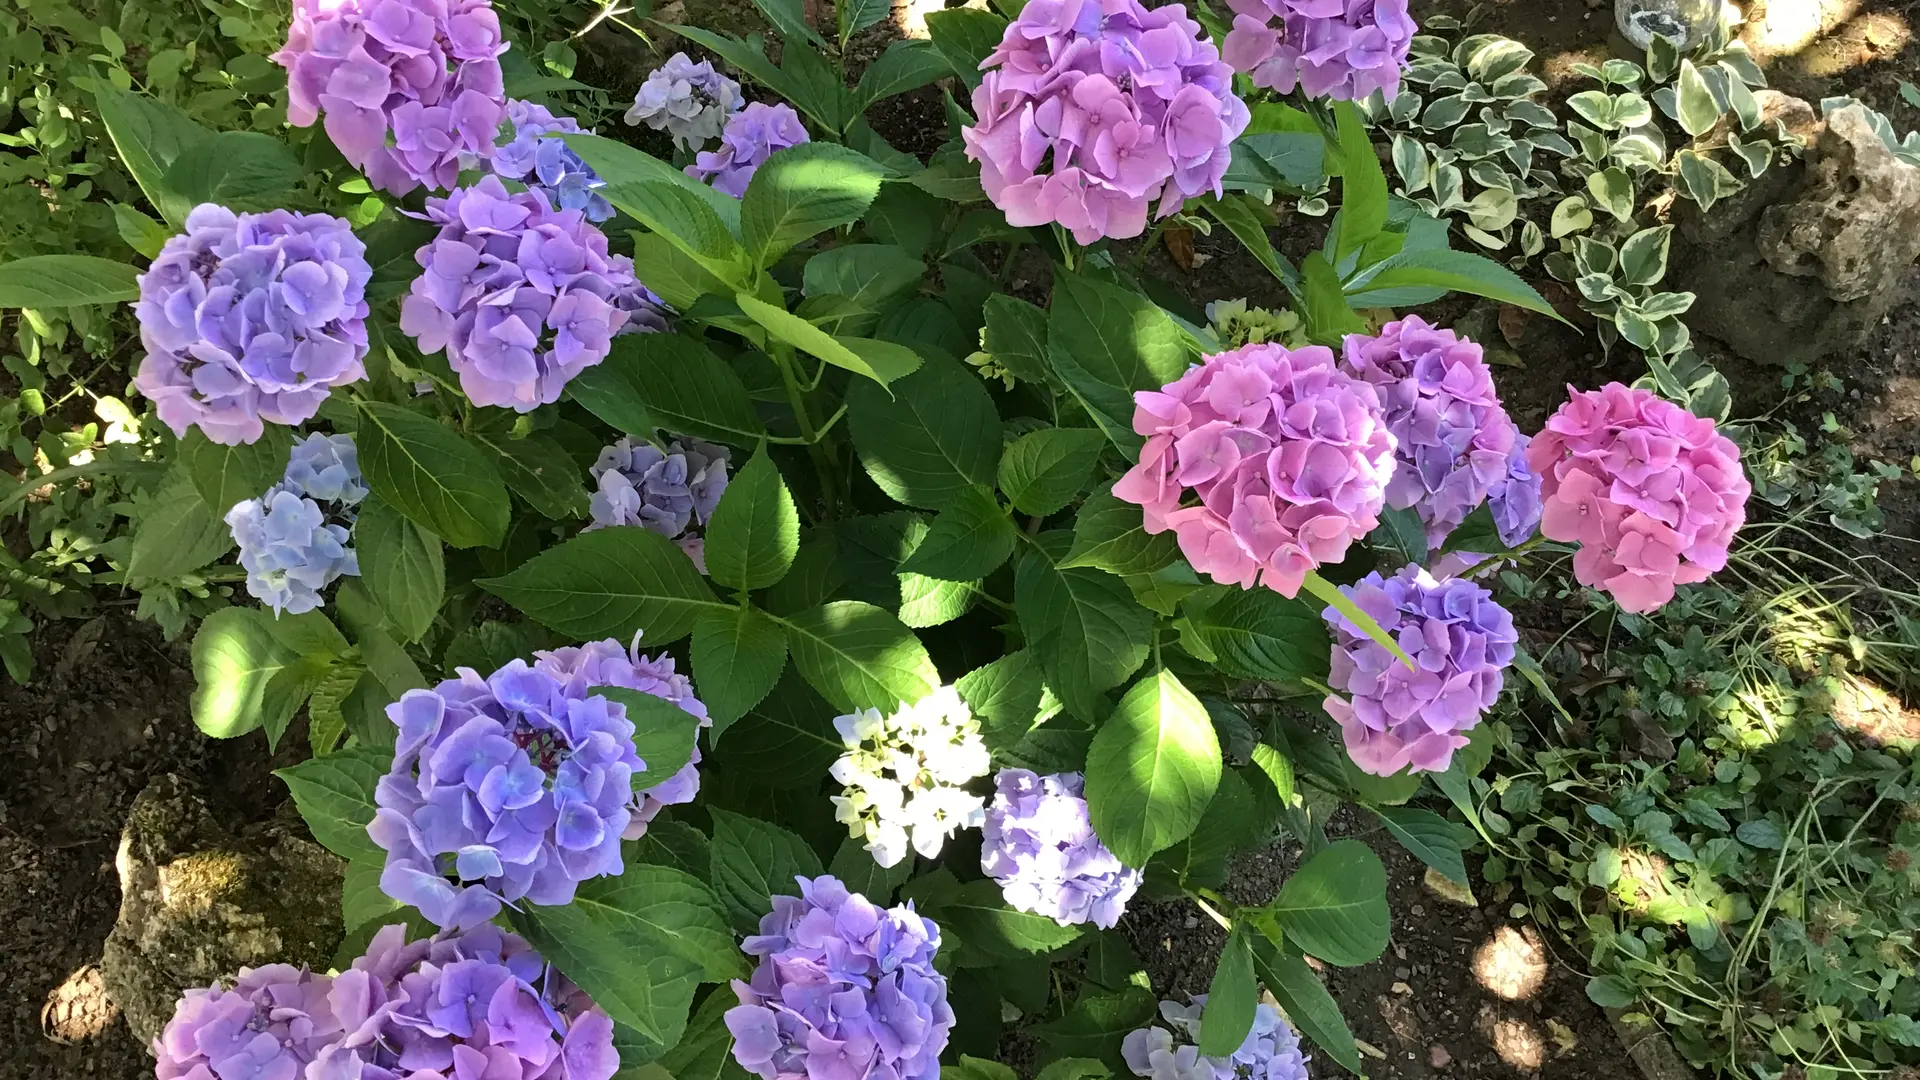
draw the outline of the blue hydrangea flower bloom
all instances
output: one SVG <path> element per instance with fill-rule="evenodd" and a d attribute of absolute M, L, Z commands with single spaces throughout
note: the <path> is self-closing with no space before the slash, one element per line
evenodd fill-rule
<path fill-rule="evenodd" d="M 1155 1080 L 1308 1080 L 1307 1058 L 1300 1049 L 1298 1036 L 1273 1006 L 1257 1003 L 1254 1023 L 1242 1045 L 1230 1055 L 1222 1057 L 1201 1056 L 1197 1045 L 1200 1021 L 1207 995 L 1194 995 L 1186 1007 L 1172 1000 L 1161 1001 L 1160 1011 L 1166 1027 L 1156 1025 L 1132 1031 L 1124 1038 L 1121 1052 L 1133 1074 Z"/>
<path fill-rule="evenodd" d="M 985 811 L 981 870 L 1000 883 L 1006 903 L 1015 909 L 1048 916 L 1061 925 L 1091 923 L 1103 929 L 1114 927 L 1143 879 L 1140 872 L 1123 864 L 1095 836 L 1083 794 L 1084 780 L 1080 773 L 1063 773 L 1043 777 L 1023 768 L 1002 769 L 996 777 L 996 795 Z"/>
<path fill-rule="evenodd" d="M 559 117 L 537 103 L 515 99 L 507 103 L 507 119 L 514 126 L 511 141 L 497 148 L 490 164 L 495 174 L 543 191 L 551 204 L 566 210 L 580 210 L 589 221 L 599 222 L 612 218 L 615 210 L 597 190 L 606 184 L 560 137 L 564 133 L 590 133 L 570 117 Z"/>
<path fill-rule="evenodd" d="M 752 176 L 762 162 L 777 151 L 809 141 L 809 136 L 796 112 L 786 104 L 770 105 L 756 101 L 728 118 L 718 149 L 698 153 L 695 163 L 684 170 L 688 175 L 710 183 L 713 188 L 737 198 L 743 197 Z"/>
<path fill-rule="evenodd" d="M 1436 579 L 1424 568 L 1409 565 L 1388 579 L 1376 572 L 1340 590 L 1390 634 L 1414 663 L 1410 669 L 1330 606 L 1322 614 L 1334 631 L 1329 684 L 1335 692 L 1322 705 L 1341 726 L 1346 749 L 1358 768 L 1373 775 L 1390 776 L 1410 767 L 1414 771 L 1445 771 L 1454 752 L 1468 744 L 1466 734 L 1496 702 L 1503 685 L 1503 670 L 1513 661 L 1518 640 L 1511 615 L 1482 587 L 1462 577 Z"/>
<path fill-rule="evenodd" d="M 1533 470 L 1527 458 L 1527 449 L 1531 441 L 1530 436 L 1520 435 L 1507 459 L 1505 476 L 1495 481 L 1489 490 L 1489 503 L 1501 542 L 1511 549 L 1533 537 L 1543 514 L 1542 477 Z"/>
<path fill-rule="evenodd" d="M 729 118 L 745 104 L 739 84 L 716 71 L 710 61 L 693 62 L 684 52 L 678 52 L 648 76 L 636 93 L 635 101 L 623 118 L 628 125 L 645 124 L 655 130 L 667 130 L 682 150 L 699 148 L 721 134 Z"/>
<path fill-rule="evenodd" d="M 411 690 L 386 711 L 399 730 L 393 766 L 376 788 L 377 812 L 368 833 L 389 854 L 380 885 L 389 896 L 413 906 L 437 926 L 472 928 L 494 917 L 502 903 L 566 904 L 581 880 L 622 872 L 621 840 L 638 838 L 661 803 L 689 800 L 698 781 L 677 773 L 655 792 L 653 805 L 632 787 L 632 776 L 646 767 L 634 748 L 634 726 L 623 705 L 588 690 L 593 686 L 618 685 L 661 696 L 704 719 L 705 711 L 667 658 L 649 659 L 610 640 L 572 649 L 536 653 L 534 665 L 517 658 L 486 678 L 468 667 L 431 690 Z"/>
<path fill-rule="evenodd" d="M 349 545 L 354 516 L 351 508 L 369 493 L 357 466 L 357 452 L 350 436 L 315 433 L 294 444 L 283 480 L 258 499 L 245 500 L 232 507 L 224 518 L 240 551 L 239 562 L 248 572 L 247 592 L 278 612 L 299 614 L 322 606 L 321 591 L 342 576 L 358 576 L 357 554 Z"/>
<path fill-rule="evenodd" d="M 357 463 L 357 449 L 350 435 L 315 433 L 293 444 L 282 487 L 314 500 L 352 506 L 360 502 L 369 492 Z"/>
<path fill-rule="evenodd" d="M 935 1076 L 955 1018 L 947 999 L 947 979 L 932 967 L 940 942 L 939 928 L 905 904 L 884 911 L 831 876 L 796 878 L 802 895 L 772 897 L 773 910 L 760 921 L 760 934 L 746 938 L 742 950 L 761 959 L 750 981 L 731 983 L 740 1003 L 724 1015 L 734 1039 L 733 1054 L 741 1066 L 767 1080 L 907 1080 Z"/>
<path fill-rule="evenodd" d="M 518 936 L 485 923 L 463 933 L 445 933 L 407 943 L 404 924 L 380 928 L 361 957 L 334 978 L 329 1003 L 343 1034 L 322 1050 L 304 1076 L 305 1080 L 475 1080 L 492 1077 L 609 1080 L 619 1067 L 611 1019 Z"/>
<path fill-rule="evenodd" d="M 649 443 L 623 438 L 604 448 L 590 472 L 597 488 L 590 498 L 591 523 L 588 530 L 612 526 L 642 526 L 676 541 L 704 574 L 704 540 L 697 530 L 705 526 L 724 492 L 728 481 L 729 451 L 724 447 L 692 439 L 675 439 L 663 451 Z"/>

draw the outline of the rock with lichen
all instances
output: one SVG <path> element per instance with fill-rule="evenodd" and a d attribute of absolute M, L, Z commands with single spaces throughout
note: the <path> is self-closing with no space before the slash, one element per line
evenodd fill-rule
<path fill-rule="evenodd" d="M 153 780 L 135 800 L 124 828 L 116 861 L 123 896 L 118 921 L 106 942 L 101 967 L 108 993 L 122 1010 L 135 1037 L 145 1045 L 160 1033 L 184 989 L 232 979 L 240 968 L 282 962 L 325 970 L 343 934 L 340 903 L 344 862 L 283 823 L 237 829 L 218 818 L 194 783 L 169 773 Z"/>

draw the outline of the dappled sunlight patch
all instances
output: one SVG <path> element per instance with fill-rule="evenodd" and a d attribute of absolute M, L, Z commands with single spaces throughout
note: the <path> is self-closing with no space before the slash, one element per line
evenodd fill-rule
<path fill-rule="evenodd" d="M 1539 1069 L 1547 1060 L 1547 1042 L 1538 1029 L 1527 1021 L 1508 1018 L 1495 1021 L 1491 1031 L 1491 1043 L 1501 1060 L 1517 1068 L 1529 1070 Z"/>
<path fill-rule="evenodd" d="M 1536 931 L 1530 926 L 1521 928 L 1503 924 L 1474 953 L 1471 966 L 1475 979 L 1492 994 L 1511 1002 L 1532 998 L 1545 983 L 1548 967 L 1548 955 Z"/>
<path fill-rule="evenodd" d="M 1920 711 L 1905 707 L 1899 699 L 1877 684 L 1852 674 L 1819 680 L 1813 692 L 1818 700 L 1822 698 L 1828 713 L 1837 725 L 1876 743 L 1910 746 L 1920 741 Z"/>
<path fill-rule="evenodd" d="M 98 965 L 90 963 L 74 971 L 48 993 L 41 1011 L 42 1033 L 55 1044 L 70 1045 L 98 1036 L 120 1017 L 120 1009 L 108 996 L 101 970 Z"/>

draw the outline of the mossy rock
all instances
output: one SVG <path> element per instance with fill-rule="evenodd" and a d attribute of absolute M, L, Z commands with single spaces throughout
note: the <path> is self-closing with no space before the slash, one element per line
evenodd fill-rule
<path fill-rule="evenodd" d="M 157 778 L 134 800 L 115 860 L 123 893 L 118 921 L 105 944 L 102 969 L 109 995 L 121 1008 L 136 1039 L 145 1044 L 161 1033 L 184 989 L 232 981 L 240 968 L 285 963 L 324 971 L 344 934 L 340 905 L 344 862 L 284 823 L 236 829 L 219 820 L 194 784 L 170 773 Z"/>

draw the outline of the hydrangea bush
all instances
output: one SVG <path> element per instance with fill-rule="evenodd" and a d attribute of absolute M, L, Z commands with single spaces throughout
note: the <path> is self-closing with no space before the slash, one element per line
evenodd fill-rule
<path fill-rule="evenodd" d="M 144 272 L 82 260 L 43 287 L 135 302 L 156 498 L 143 502 L 125 580 L 205 594 L 193 652 L 197 723 L 215 736 L 304 734 L 315 755 L 280 772 L 316 838 L 348 861 L 342 913 L 353 938 L 334 974 L 268 967 L 187 997 L 160 1048 L 162 1076 L 607 1078 L 617 1069 L 712 1070 L 723 1053 L 768 1080 L 915 1080 L 996 1053 L 1003 1017 L 1020 1014 L 1048 1059 L 1088 1058 L 1156 1080 L 1298 1079 L 1305 1054 L 1359 1071 L 1360 1053 L 1314 969 L 1368 963 L 1388 946 L 1384 867 L 1368 843 L 1325 835 L 1328 806 L 1362 802 L 1440 873 L 1461 874 L 1457 832 L 1420 800 L 1429 787 L 1470 815 L 1480 718 L 1528 661 L 1510 618 L 1468 574 L 1571 551 L 1579 577 L 1640 612 L 1723 565 L 1748 492 L 1737 454 L 1715 427 L 1639 389 L 1579 392 L 1531 439 L 1510 420 L 1477 344 L 1407 313 L 1372 331 L 1354 310 L 1467 290 L 1551 316 L 1538 294 L 1485 257 L 1444 247 L 1393 205 L 1353 96 L 1393 87 L 1412 27 L 1396 0 L 1288 0 L 1245 8 L 1222 42 L 1184 8 L 1111 0 L 1032 0 L 1013 21 L 973 7 L 929 14 L 932 43 L 901 42 L 850 83 L 824 28 L 785 24 L 779 65 L 750 38 L 677 27 L 751 85 L 679 55 L 644 81 L 629 120 L 672 136 L 673 162 L 585 130 L 568 96 L 506 100 L 534 88 L 485 0 L 355 0 L 297 7 L 282 54 L 294 123 L 326 122 L 300 157 L 265 134 L 222 140 L 233 169 L 182 156 L 166 106 L 107 119 L 148 200 L 178 230 Z M 1128 238 L 1175 219 L 1218 221 L 1285 290 L 1284 310 L 1218 306 L 1212 324 L 1169 310 Z M 1229 932 L 1208 994 L 1161 1007 L 1117 924 L 1145 897 L 1194 905 Z M 1325 182 L 1272 148 L 1320 133 L 1349 196 L 1321 248 L 1293 261 L 1265 232 L 1267 197 Z M 951 74 L 978 88 L 907 154 L 862 119 L 874 102 Z M 1274 896 L 1227 898 L 1230 860 L 1287 832 L 1306 854 Z M 1238 97 L 1230 63 L 1286 96 Z M 843 50 L 865 23 L 845 4 L 831 33 Z M 995 285 L 1046 280 L 1040 305 Z"/>

